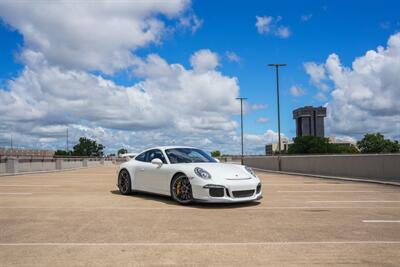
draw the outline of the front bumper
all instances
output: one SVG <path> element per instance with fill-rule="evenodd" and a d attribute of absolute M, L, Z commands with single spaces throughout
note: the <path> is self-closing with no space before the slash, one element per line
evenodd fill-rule
<path fill-rule="evenodd" d="M 193 197 L 195 201 L 203 202 L 224 203 L 229 203 L 246 202 L 260 200 L 262 197 L 262 193 L 261 184 L 259 180 L 255 178 L 251 179 L 245 180 L 227 180 L 222 183 L 214 183 L 210 181 L 208 183 L 204 181 L 197 182 L 192 182 L 192 191 Z M 216 189 L 213 193 L 214 188 L 222 188 L 223 194 L 220 190 L 218 194 Z"/>

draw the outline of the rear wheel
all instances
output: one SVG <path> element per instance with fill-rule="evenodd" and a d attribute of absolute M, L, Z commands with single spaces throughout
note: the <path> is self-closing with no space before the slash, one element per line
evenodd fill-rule
<path fill-rule="evenodd" d="M 130 194 L 131 192 L 131 181 L 129 173 L 127 170 L 124 169 L 120 171 L 118 178 L 118 187 L 121 194 L 126 195 Z"/>
<path fill-rule="evenodd" d="M 192 190 L 192 188 L 189 179 L 184 174 L 180 174 L 176 176 L 172 179 L 171 186 L 171 195 L 174 200 L 181 204 L 187 204 L 193 201 Z"/>

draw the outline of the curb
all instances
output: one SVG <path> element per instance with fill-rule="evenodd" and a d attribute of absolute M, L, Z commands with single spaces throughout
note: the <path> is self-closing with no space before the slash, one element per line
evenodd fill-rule
<path fill-rule="evenodd" d="M 383 181 L 366 179 L 356 178 L 344 177 L 332 176 L 320 175 L 312 174 L 298 173 L 292 172 L 278 171 L 261 169 L 257 168 L 252 168 L 258 171 L 273 173 L 283 174 L 301 176 L 309 177 L 326 179 L 339 180 L 345 181 L 360 182 L 372 183 L 386 185 L 396 186 L 400 186 L 400 183 L 387 181 Z"/>

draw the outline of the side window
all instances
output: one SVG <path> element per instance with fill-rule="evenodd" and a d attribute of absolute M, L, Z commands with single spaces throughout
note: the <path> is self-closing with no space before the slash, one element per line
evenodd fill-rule
<path fill-rule="evenodd" d="M 136 160 L 145 162 L 146 160 L 146 152 L 141 153 L 143 154 L 138 155 L 135 159 Z"/>
<path fill-rule="evenodd" d="M 163 154 L 160 150 L 156 149 L 148 151 L 147 158 L 146 162 L 151 162 L 153 159 L 158 158 L 165 164 L 166 164 L 166 162 L 165 158 Z"/>

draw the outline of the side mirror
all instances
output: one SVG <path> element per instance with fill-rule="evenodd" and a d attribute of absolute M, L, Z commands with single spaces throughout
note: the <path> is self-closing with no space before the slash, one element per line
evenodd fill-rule
<path fill-rule="evenodd" d="M 157 165 L 159 166 L 157 167 L 161 167 L 163 165 L 163 161 L 162 163 L 161 159 L 157 158 L 155 158 L 151 160 L 151 163 Z"/>

